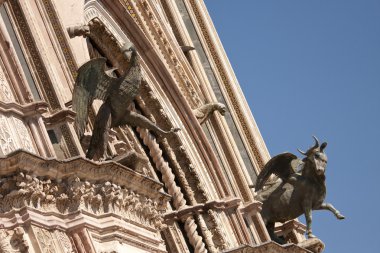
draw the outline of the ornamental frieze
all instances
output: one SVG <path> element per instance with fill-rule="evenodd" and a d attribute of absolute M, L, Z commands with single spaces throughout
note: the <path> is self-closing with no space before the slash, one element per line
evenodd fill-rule
<path fill-rule="evenodd" d="M 74 176 L 69 177 L 62 180 L 58 180 L 39 177 L 22 172 L 18 172 L 10 176 L 2 178 L 0 185 L 0 212 L 3 213 L 26 206 L 33 207 L 43 211 L 50 211 L 62 213 L 70 213 L 81 209 L 97 214 L 101 214 L 110 212 L 121 215 L 128 220 L 137 222 L 153 228 L 159 229 L 163 228 L 163 222 L 162 215 L 163 209 L 158 202 L 153 200 L 146 196 L 137 193 L 126 188 L 112 183 L 108 181 L 96 183 L 92 183 Z"/>

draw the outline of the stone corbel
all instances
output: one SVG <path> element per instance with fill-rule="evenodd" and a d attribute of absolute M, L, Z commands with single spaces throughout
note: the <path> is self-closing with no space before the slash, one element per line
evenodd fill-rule
<path fill-rule="evenodd" d="M 314 253 L 319 253 L 323 252 L 323 251 L 325 247 L 324 243 L 319 239 L 317 238 L 311 238 L 297 244 L 298 246 L 306 249 Z"/>
<path fill-rule="evenodd" d="M 205 104 L 194 110 L 193 111 L 194 114 L 198 120 L 200 124 L 202 124 L 211 116 L 214 111 L 218 111 L 222 116 L 224 116 L 226 111 L 226 107 L 224 104 L 216 102 L 212 102 L 212 103 Z"/>
<path fill-rule="evenodd" d="M 239 198 L 227 198 L 229 199 L 219 200 L 214 200 L 204 203 L 191 206 L 185 206 L 179 210 L 170 212 L 165 214 L 164 217 L 165 223 L 170 225 L 174 223 L 175 221 L 182 220 L 186 219 L 188 217 L 193 216 L 197 214 L 207 213 L 208 210 L 221 211 L 225 211 L 225 212 L 231 209 L 236 208 L 238 207 L 241 201 Z"/>

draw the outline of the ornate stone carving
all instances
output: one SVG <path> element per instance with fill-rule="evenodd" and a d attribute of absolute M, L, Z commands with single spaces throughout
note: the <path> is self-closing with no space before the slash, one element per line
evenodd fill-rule
<path fill-rule="evenodd" d="M 24 230 L 20 227 L 18 227 L 12 230 L 0 230 L 0 253 L 25 253 L 29 252 L 28 250 L 29 246 L 26 241 L 24 237 Z"/>
<path fill-rule="evenodd" d="M 53 236 L 50 231 L 48 231 L 44 229 L 35 227 L 36 235 L 38 242 L 42 251 L 42 253 L 54 253 L 56 252 L 56 248 L 55 248 Z"/>
<path fill-rule="evenodd" d="M 2 101 L 7 102 L 14 102 L 15 100 L 14 96 L 12 92 L 8 82 L 6 78 L 3 70 L 1 66 L 0 67 L 0 97 Z"/>
<path fill-rule="evenodd" d="M 305 248 L 314 253 L 320 253 L 324 251 L 325 246 L 323 242 L 317 238 L 313 238 L 306 240 L 300 243 L 298 243 L 298 246 Z"/>
<path fill-rule="evenodd" d="M 90 33 L 90 29 L 88 25 L 82 25 L 78 26 L 72 26 L 67 28 L 67 31 L 71 39 L 72 38 L 79 36 L 84 36 L 84 37 L 89 35 Z"/>
<path fill-rule="evenodd" d="M 202 124 L 211 116 L 214 111 L 218 111 L 223 117 L 226 111 L 226 108 L 224 104 L 216 102 L 212 102 L 212 103 L 205 104 L 201 106 L 194 110 L 193 111 L 200 124 Z"/>
<path fill-rule="evenodd" d="M 13 12 L 17 27 L 20 29 L 20 36 L 23 43 L 27 49 L 28 57 L 33 60 L 30 63 L 32 70 L 32 72 L 35 71 L 39 83 L 45 99 L 48 103 L 50 108 L 53 110 L 59 109 L 61 106 L 57 95 L 50 78 L 45 64 L 42 59 L 41 53 L 38 49 L 36 45 L 35 39 L 33 35 L 30 27 L 23 12 L 20 2 L 14 1 L 9 1 L 9 6 L 12 11 Z"/>
<path fill-rule="evenodd" d="M 35 150 L 33 145 L 31 139 L 29 132 L 26 127 L 23 121 L 17 118 L 13 117 L 12 116 L 12 120 L 15 127 L 15 129 L 17 132 L 18 140 L 19 138 L 21 148 L 22 148 L 33 153 L 35 153 Z"/>
<path fill-rule="evenodd" d="M 11 152 L 16 149 L 16 145 L 11 133 L 10 128 L 8 124 L 6 116 L 0 115 L 0 146 L 3 154 L 7 154 Z"/>
<path fill-rule="evenodd" d="M 111 212 L 122 215 L 128 219 L 157 229 L 164 228 L 162 215 L 164 208 L 161 204 L 143 195 L 139 194 L 120 186 L 107 181 L 106 182 L 92 183 L 73 176 L 64 179 L 59 182 L 56 180 L 46 179 L 20 172 L 10 176 L 4 177 L 0 183 L 0 194 L 1 198 L 0 212 L 4 213 L 16 208 L 20 208 L 24 206 L 28 206 L 47 211 L 54 211 L 62 213 L 68 213 L 83 209 L 98 214 Z"/>
<path fill-rule="evenodd" d="M 143 140 L 144 144 L 149 147 L 151 156 L 157 168 L 162 174 L 162 179 L 165 185 L 168 190 L 169 194 L 173 196 L 173 201 L 174 207 L 178 210 L 186 207 L 186 202 L 180 188 L 176 185 L 176 183 L 174 179 L 175 177 L 169 165 L 162 156 L 162 152 L 158 144 L 153 136 L 149 132 L 138 127 L 137 130 Z M 202 253 L 207 252 L 205 245 L 202 240 L 197 231 L 197 225 L 195 222 L 193 217 L 187 217 L 183 219 L 185 230 L 191 244 L 194 248 L 196 253 Z"/>
<path fill-rule="evenodd" d="M 64 253 L 74 253 L 73 247 L 71 242 L 69 238 L 66 233 L 62 232 L 63 231 L 56 230 L 55 233 L 57 239 L 60 244 L 62 249 L 63 249 Z"/>
<path fill-rule="evenodd" d="M 173 72 L 174 77 L 179 85 L 180 90 L 192 108 L 199 106 L 201 103 L 201 99 L 194 86 L 195 80 L 190 80 L 188 73 L 180 59 L 176 51 L 172 46 L 171 39 L 168 35 L 158 19 L 154 10 L 151 5 L 150 1 L 145 0 L 136 2 L 127 0 L 124 0 L 125 9 L 131 10 L 135 13 L 139 12 L 141 15 L 135 15 L 137 23 L 144 24 L 144 26 L 140 25 L 141 29 L 149 36 L 152 38 L 163 57 L 163 58 Z"/>
<path fill-rule="evenodd" d="M 196 20 L 197 21 L 205 41 L 209 49 L 217 70 L 222 80 L 224 86 L 231 101 L 232 105 L 231 107 L 236 111 L 237 117 L 242 128 L 241 132 L 245 135 L 249 144 L 248 146 L 252 149 L 254 156 L 260 168 L 263 168 L 265 162 L 260 152 L 256 141 L 252 135 L 250 130 L 245 116 L 238 101 L 239 100 L 235 93 L 233 89 L 226 70 L 222 63 L 220 56 L 215 47 L 215 44 L 210 35 L 209 30 L 206 25 L 206 22 L 199 9 L 199 3 L 195 0 L 189 0 L 190 6 L 191 4 L 191 9 L 194 13 Z"/>

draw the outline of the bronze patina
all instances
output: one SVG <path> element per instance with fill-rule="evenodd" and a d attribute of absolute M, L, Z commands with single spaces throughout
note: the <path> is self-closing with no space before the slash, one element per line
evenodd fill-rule
<path fill-rule="evenodd" d="M 306 231 L 308 238 L 316 237 L 312 234 L 312 210 L 329 210 L 335 215 L 337 219 L 344 219 L 345 217 L 329 203 L 324 202 L 326 194 L 325 173 L 327 162 L 327 155 L 323 152 L 327 145 L 326 141 L 320 145 L 318 140 L 314 135 L 315 145 L 305 152 L 297 150 L 306 157 L 301 160 L 291 153 L 285 153 L 275 156 L 267 162 L 257 179 L 255 189 L 257 192 L 257 200 L 263 202 L 261 214 L 266 225 L 271 238 L 280 243 L 284 242 L 274 234 L 275 222 L 285 222 L 289 220 L 294 219 L 303 214 L 305 215 L 307 228 Z M 277 180 L 268 180 L 273 173 L 277 178 Z"/>
<path fill-rule="evenodd" d="M 97 114 L 95 120 L 91 140 L 87 152 L 86 157 L 90 159 L 96 157 L 102 160 L 107 159 L 106 151 L 110 128 L 127 125 L 145 128 L 153 131 L 160 136 L 164 137 L 179 130 L 180 129 L 174 128 L 168 131 L 163 130 L 144 116 L 131 110 L 130 106 L 133 102 L 134 98 L 139 94 L 139 89 L 140 85 L 143 80 L 137 51 L 132 43 L 126 43 L 123 47 L 122 51 L 129 63 L 128 68 L 122 76 L 118 77 L 113 73 L 115 69 L 106 70 L 107 58 L 96 58 L 89 61 L 84 64 L 79 68 L 73 95 L 73 109 L 76 113 L 75 124 L 76 131 L 80 140 L 84 135 L 85 130 L 87 123 L 89 109 L 95 99 L 99 99 L 104 101 Z"/>

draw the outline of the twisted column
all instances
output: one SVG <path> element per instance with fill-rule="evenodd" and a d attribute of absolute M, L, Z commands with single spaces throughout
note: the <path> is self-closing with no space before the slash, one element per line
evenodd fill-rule
<path fill-rule="evenodd" d="M 169 194 L 173 196 L 173 202 L 174 206 L 178 211 L 182 208 L 186 207 L 186 201 L 180 189 L 176 184 L 174 180 L 175 176 L 172 171 L 168 164 L 162 156 L 162 151 L 159 146 L 156 140 L 147 130 L 137 127 L 137 131 L 142 139 L 144 144 L 148 147 L 150 151 L 150 155 L 155 163 L 156 167 L 162 175 L 162 179 L 167 189 Z M 191 244 L 195 250 L 195 253 L 206 253 L 207 251 L 201 237 L 197 231 L 197 225 L 195 222 L 193 217 L 187 217 L 182 220 L 184 223 L 184 228 Z"/>

